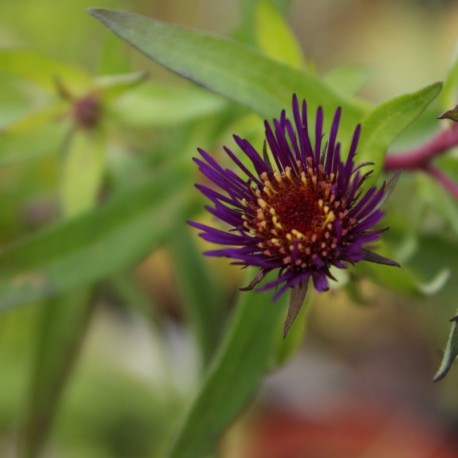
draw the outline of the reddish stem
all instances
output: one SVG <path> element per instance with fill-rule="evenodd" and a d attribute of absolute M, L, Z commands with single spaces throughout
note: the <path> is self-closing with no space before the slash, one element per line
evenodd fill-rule
<path fill-rule="evenodd" d="M 401 170 L 424 169 L 434 157 L 444 153 L 449 149 L 458 145 L 458 124 L 453 124 L 449 129 L 443 130 L 430 140 L 424 144 L 407 152 L 399 153 L 391 153 L 386 156 L 384 166 L 384 170 L 388 171 L 397 170 Z"/>
<path fill-rule="evenodd" d="M 458 146 L 458 124 L 454 123 L 449 129 L 443 130 L 424 144 L 411 150 L 401 153 L 391 153 L 386 156 L 383 168 L 385 171 L 408 170 L 420 170 L 425 172 L 436 179 L 457 201 L 458 199 L 458 185 L 440 169 L 432 165 L 432 160 L 436 157 L 444 153 L 452 147 Z"/>

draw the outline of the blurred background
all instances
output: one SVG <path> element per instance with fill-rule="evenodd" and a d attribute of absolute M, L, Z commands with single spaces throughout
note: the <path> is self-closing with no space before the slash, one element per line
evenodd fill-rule
<path fill-rule="evenodd" d="M 84 11 L 91 6 L 117 8 L 243 40 L 252 46 L 250 31 L 242 21 L 244 1 L 124 0 L 75 1 L 45 0 L 2 0 L 0 7 L 0 47 L 20 49 L 69 67 L 69 74 L 84 73 L 90 82 L 82 92 L 64 70 L 58 78 L 42 81 L 27 74 L 27 68 L 13 71 L 5 59 L 0 57 L 0 243 L 3 248 L 74 215 L 145 178 L 166 161 L 179 160 L 193 168 L 191 158 L 198 146 L 215 150 L 230 142 L 233 131 L 250 136 L 263 124 L 244 110 L 179 78 L 132 50 Z M 402 176 L 387 205 L 387 238 L 401 261 L 406 258 L 425 282 L 446 267 L 449 277 L 444 287 L 430 295 L 406 294 L 394 289 L 390 279 L 377 282 L 360 279 L 356 293 L 337 289 L 325 295 L 313 294 L 304 342 L 290 360 L 265 378 L 257 397 L 224 437 L 220 455 L 225 458 L 450 458 L 458 456 L 458 371 L 455 366 L 441 383 L 431 382 L 439 364 L 458 296 L 457 203 L 449 199 L 441 209 L 434 204 L 445 196 L 421 174 Z M 0 316 L 0 457 L 17 457 L 24 437 L 31 443 L 40 443 L 39 424 L 50 430 L 48 439 L 41 446 L 44 457 L 93 458 L 145 458 L 163 456 L 168 439 L 199 382 L 204 364 L 183 305 L 187 274 L 180 266 L 188 242 L 199 252 L 203 248 L 182 220 L 175 225 L 172 239 L 133 268 L 69 298 L 30 303 L 3 311 Z M 450 0 L 364 0 L 278 1 L 273 3 L 287 18 L 306 57 L 321 75 L 340 67 L 356 68 L 365 82 L 358 94 L 374 104 L 444 79 L 453 58 L 457 36 L 458 2 Z M 101 77 L 148 71 L 125 80 L 126 92 L 108 92 L 103 106 L 108 139 L 103 148 L 103 176 L 83 180 L 67 163 L 72 123 L 91 122 L 91 107 L 87 118 L 75 115 L 75 102 L 105 87 Z M 222 330 L 242 276 L 235 266 L 201 257 L 205 276 L 201 286 L 219 302 L 221 314 L 214 319 L 215 334 Z M 60 333 L 69 363 L 52 391 L 37 401 L 44 360 L 59 358 L 59 348 L 46 347 L 46 335 Z M 430 120 L 440 115 L 440 107 L 434 105 L 399 141 L 395 149 L 415 145 L 440 127 Z M 78 338 L 73 339 L 61 321 L 54 329 L 50 317 L 58 314 L 63 301 L 69 300 L 77 310 L 90 303 L 81 319 Z M 17 122 L 25 135 L 1 140 L 1 132 Z M 73 190 L 90 189 L 95 180 L 94 193 L 81 202 Z M 458 177 L 457 155 L 447 158 Z"/>

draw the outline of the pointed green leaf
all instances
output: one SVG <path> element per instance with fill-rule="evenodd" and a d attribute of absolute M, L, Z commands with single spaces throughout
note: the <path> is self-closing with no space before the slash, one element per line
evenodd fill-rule
<path fill-rule="evenodd" d="M 64 297 L 51 300 L 41 306 L 42 311 L 39 324 L 31 377 L 30 395 L 21 445 L 23 451 L 22 458 L 32 458 L 39 455 L 53 422 L 63 389 L 70 376 L 85 334 L 91 309 L 92 295 L 91 290 L 82 290 Z"/>
<path fill-rule="evenodd" d="M 275 332 L 278 328 L 279 319 L 283 310 L 277 303 L 272 303 L 269 296 L 255 291 L 241 293 L 227 333 L 187 414 L 169 453 L 168 458 L 188 458 L 203 457 L 216 448 L 219 438 L 252 397 L 267 367 L 273 348 Z M 255 275 L 253 270 L 248 280 Z"/>
<path fill-rule="evenodd" d="M 306 333 L 307 321 L 311 304 L 311 291 L 309 291 L 305 298 L 303 303 L 295 320 L 285 338 L 284 333 L 284 325 L 288 312 L 283 316 L 285 317 L 277 332 L 278 336 L 276 340 L 276 347 L 272 363 L 274 367 L 284 364 L 287 361 L 295 354 L 302 344 Z"/>
<path fill-rule="evenodd" d="M 175 224 L 181 224 L 189 217 L 195 206 L 193 194 L 177 184 L 182 183 L 187 186 L 190 170 L 182 168 L 166 169 L 147 181 L 135 184 L 128 190 L 115 196 L 103 205 L 66 222 L 54 226 L 0 253 L 0 308 L 5 308 L 46 297 L 50 297 L 96 281 L 132 266 L 172 235 Z"/>
<path fill-rule="evenodd" d="M 23 49 L 0 49 L 0 72 L 16 77 L 37 85 L 43 89 L 52 93 L 56 93 L 56 81 L 60 81 L 63 85 L 71 91 L 79 93 L 90 85 L 90 78 L 86 73 L 79 69 L 61 62 L 50 59 L 35 51 Z"/>
<path fill-rule="evenodd" d="M 148 81 L 131 91 L 127 92 L 111 102 L 107 107 L 108 113 L 118 121 L 129 125 L 150 127 L 151 125 L 164 126 L 187 122 L 197 118 L 215 113 L 223 109 L 227 104 L 223 98 L 194 87 L 183 87 L 166 85 Z"/>
<path fill-rule="evenodd" d="M 419 173 L 416 179 L 418 186 L 418 192 L 423 201 L 428 203 L 431 207 L 440 214 L 449 225 L 455 234 L 458 234 L 458 207 L 455 199 L 438 183 L 430 177 Z"/>
<path fill-rule="evenodd" d="M 340 93 L 351 95 L 356 94 L 368 81 L 372 75 L 372 72 L 369 68 L 361 66 L 344 66 L 342 67 L 337 67 L 328 72 L 324 77 L 327 84 Z"/>
<path fill-rule="evenodd" d="M 453 319 L 451 328 L 449 336 L 444 353 L 441 364 L 437 372 L 434 377 L 435 382 L 439 381 L 445 377 L 449 371 L 452 365 L 455 361 L 458 355 L 458 319 Z"/>
<path fill-rule="evenodd" d="M 312 112 L 320 105 L 327 111 L 334 112 L 337 106 L 342 106 L 345 113 L 341 123 L 343 130 L 352 131 L 356 122 L 361 119 L 363 112 L 361 108 L 333 91 L 315 75 L 292 68 L 265 56 L 253 49 L 228 39 L 163 23 L 137 14 L 107 9 L 90 9 L 89 12 L 122 38 L 145 54 L 176 73 L 252 109 L 265 118 L 277 117 L 282 109 L 290 107 L 293 93 L 297 93 L 299 97 L 306 97 Z"/>
<path fill-rule="evenodd" d="M 446 78 L 444 82 L 444 87 L 440 97 L 441 104 L 444 109 L 448 109 L 456 104 L 457 100 L 458 90 L 458 48 L 455 46 L 455 52 L 452 57 L 452 61 Z"/>
<path fill-rule="evenodd" d="M 372 262 L 359 262 L 352 270 L 358 275 L 364 277 L 368 277 L 377 283 L 401 294 L 414 295 L 429 295 L 434 294 L 444 286 L 448 279 L 450 273 L 448 269 L 441 269 L 428 276 L 422 275 L 416 270 L 401 262 L 401 267 L 388 266 Z M 377 246 L 376 253 L 388 258 L 396 261 L 397 257 L 391 252 L 383 241 L 378 241 Z"/>
<path fill-rule="evenodd" d="M 12 123 L 0 131 L 0 166 L 10 165 L 20 162 L 39 158 L 48 155 L 54 154 L 62 151 L 64 147 L 64 140 L 70 129 L 70 124 L 69 119 L 59 119 L 55 116 L 63 113 L 63 109 L 62 105 L 58 104 L 40 111 L 36 112 L 24 117 L 19 120 Z"/>
<path fill-rule="evenodd" d="M 393 99 L 378 106 L 365 117 L 362 122 L 362 130 L 361 137 L 358 148 L 358 162 L 374 162 L 374 172 L 369 181 L 368 185 L 373 184 L 382 170 L 385 156 L 389 145 L 408 127 L 411 122 L 421 114 L 424 110 L 437 96 L 440 92 L 442 87 L 442 83 L 435 83 L 416 92 L 400 96 Z"/>
<path fill-rule="evenodd" d="M 266 55 L 291 66 L 300 69 L 305 68 L 305 63 L 301 49 L 291 29 L 273 4 L 268 0 L 259 0 L 257 4 L 256 15 L 256 31 L 257 39 L 261 49 Z"/>
<path fill-rule="evenodd" d="M 106 139 L 104 133 L 97 129 L 93 130 L 81 130 L 74 132 L 69 141 L 69 147 L 64 156 L 60 174 L 61 182 L 60 196 L 62 208 L 65 216 L 70 217 L 75 215 L 86 209 L 91 208 L 96 201 L 104 173 L 106 148 Z"/>
<path fill-rule="evenodd" d="M 144 82 L 147 77 L 147 73 L 143 72 L 137 72 L 133 73 L 115 75 L 103 76 L 95 78 L 94 87 L 96 91 L 101 93 L 103 101 L 108 102 L 126 92 L 134 88 L 141 83 Z"/>

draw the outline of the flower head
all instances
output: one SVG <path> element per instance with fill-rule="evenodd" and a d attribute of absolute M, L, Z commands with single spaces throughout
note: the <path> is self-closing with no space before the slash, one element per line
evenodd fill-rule
<path fill-rule="evenodd" d="M 204 150 L 198 150 L 202 158 L 194 158 L 200 170 L 216 187 L 195 185 L 213 204 L 206 209 L 226 225 L 226 231 L 191 221 L 194 227 L 198 228 L 203 239 L 221 245 L 220 249 L 208 251 L 206 255 L 232 258 L 235 264 L 259 267 L 259 272 L 247 288 L 252 289 L 270 270 L 278 270 L 278 276 L 260 289 L 277 288 L 275 299 L 288 289 L 307 285 L 310 278 L 318 291 L 328 290 L 328 278 L 333 278 L 330 267 L 344 268 L 363 260 L 390 265 L 398 264 L 369 250 L 366 246 L 378 239 L 384 228 L 374 228 L 384 215 L 381 208 L 386 186 L 363 190 L 362 185 L 371 172 L 362 173 L 361 168 L 369 163 L 355 165 L 354 161 L 361 127 L 356 127 L 346 159 L 342 159 L 337 135 L 341 113 L 340 108 L 336 110 L 327 143 L 323 141 L 323 110 L 318 109 L 315 125 L 315 141 L 310 139 L 306 101 L 300 105 L 295 95 L 293 101 L 293 120 L 288 119 L 284 111 L 272 124 L 265 122 L 266 146 L 262 157 L 249 142 L 234 135 L 234 140 L 253 165 L 249 168 L 228 147 L 224 150 L 234 163 L 237 171 L 224 168 Z"/>

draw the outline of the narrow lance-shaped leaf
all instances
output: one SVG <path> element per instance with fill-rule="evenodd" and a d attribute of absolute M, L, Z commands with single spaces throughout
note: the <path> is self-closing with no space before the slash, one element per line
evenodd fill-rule
<path fill-rule="evenodd" d="M 452 58 L 452 61 L 449 69 L 448 74 L 444 82 L 444 87 L 440 97 L 441 104 L 444 109 L 448 109 L 452 106 L 457 102 L 456 98 L 458 93 L 458 48 L 455 48 L 455 52 Z"/>
<path fill-rule="evenodd" d="M 331 69 L 324 77 L 324 79 L 328 85 L 338 92 L 350 95 L 355 94 L 369 81 L 372 75 L 371 69 L 361 66 L 343 66 Z"/>
<path fill-rule="evenodd" d="M 131 73 L 116 75 L 102 76 L 95 78 L 94 87 L 96 92 L 100 92 L 104 102 L 110 102 L 120 95 L 134 88 L 145 81 L 148 75 L 144 72 L 137 72 L 135 73 Z"/>
<path fill-rule="evenodd" d="M 149 127 L 154 126 L 167 126 L 190 121 L 203 116 L 216 113 L 224 108 L 228 104 L 223 98 L 196 87 L 173 87 L 169 85 L 159 84 L 157 82 L 147 81 L 140 86 L 128 92 L 121 95 L 107 105 L 106 110 L 110 117 L 114 117 L 118 121 L 128 125 Z"/>
<path fill-rule="evenodd" d="M 0 49 L 0 72 L 23 79 L 38 86 L 43 89 L 52 93 L 56 93 L 56 81 L 58 80 L 65 84 L 65 87 L 72 91 L 81 92 L 90 85 L 90 78 L 84 71 L 62 62 L 50 59 L 35 51 L 23 49 Z"/>
<path fill-rule="evenodd" d="M 38 331 L 32 373 L 30 378 L 31 384 L 30 404 L 28 408 L 23 435 L 21 440 L 22 458 L 33 458 L 39 455 L 40 451 L 43 447 L 60 401 L 60 396 L 72 370 L 84 336 L 90 314 L 92 301 L 92 289 L 83 289 L 66 296 L 52 299 L 42 306 Z"/>
<path fill-rule="evenodd" d="M 458 354 L 458 315 L 452 319 L 452 324 L 448 340 L 446 346 L 441 364 L 434 378 L 434 381 L 439 381 L 445 377 L 449 371 L 452 365 L 456 359 Z"/>
<path fill-rule="evenodd" d="M 276 7 L 268 0 L 260 0 L 257 2 L 256 15 L 256 33 L 258 42 L 262 50 L 269 56 L 279 61 L 299 69 L 305 68 L 306 66 L 301 49 L 291 29 L 285 20 L 279 13 Z"/>
<path fill-rule="evenodd" d="M 329 112 L 334 112 L 337 106 L 342 106 L 345 112 L 341 127 L 349 132 L 353 130 L 356 123 L 361 119 L 363 112 L 361 108 L 333 91 L 315 75 L 289 67 L 265 56 L 253 49 L 232 40 L 163 23 L 137 14 L 105 9 L 90 9 L 89 12 L 101 21 L 115 33 L 142 52 L 174 72 L 252 109 L 265 118 L 275 117 L 284 108 L 290 106 L 292 93 L 297 93 L 301 99 L 306 96 L 309 106 L 313 109 L 320 105 Z"/>
<path fill-rule="evenodd" d="M 435 83 L 416 92 L 400 96 L 393 99 L 378 106 L 365 117 L 362 122 L 362 132 L 360 142 L 358 148 L 358 162 L 364 162 L 368 161 L 374 163 L 374 172 L 368 181 L 371 185 L 375 181 L 382 169 L 388 146 L 408 127 L 411 122 L 421 114 L 424 110 L 437 96 L 440 92 L 442 87 L 442 83 Z"/>
<path fill-rule="evenodd" d="M 169 453 L 168 458 L 189 458 L 202 457 L 214 450 L 220 437 L 252 396 L 266 370 L 273 347 L 275 334 L 283 308 L 280 303 L 272 303 L 269 296 L 255 291 L 241 293 L 228 331 L 188 412 Z M 249 279 L 255 272 L 250 272 Z"/>
<path fill-rule="evenodd" d="M 58 103 L 36 112 L 27 115 L 16 121 L 11 123 L 3 128 L 0 132 L 0 166 L 8 165 L 29 160 L 37 159 L 46 155 L 55 154 L 62 150 L 65 138 L 70 129 L 70 118 L 62 118 L 66 111 L 64 104 Z"/>
<path fill-rule="evenodd" d="M 290 299 L 287 316 L 284 325 L 283 332 L 283 336 L 285 339 L 289 331 L 304 304 L 305 298 L 307 294 L 308 288 L 308 283 L 304 283 L 291 288 L 290 295 Z"/>
<path fill-rule="evenodd" d="M 183 228 L 172 241 L 171 246 L 174 263 L 174 269 L 179 293 L 184 308 L 200 348 L 202 360 L 205 365 L 210 361 L 222 332 L 226 317 L 226 304 L 224 299 L 225 295 L 223 289 L 217 284 L 217 279 L 207 267 L 205 259 L 197 248 L 187 228 Z"/>
<path fill-rule="evenodd" d="M 64 215 L 70 217 L 80 213 L 84 210 L 92 207 L 96 200 L 104 172 L 106 149 L 106 139 L 104 133 L 96 128 L 91 130 L 79 130 L 75 131 L 69 140 L 69 147 L 63 158 L 63 163 L 61 169 L 61 202 Z"/>
<path fill-rule="evenodd" d="M 38 328 L 38 337 L 35 348 L 34 365 L 31 375 L 31 396 L 28 414 L 25 421 L 26 425 L 22 442 L 24 447 L 22 458 L 33 458 L 39 455 L 45 443 L 60 403 L 60 398 L 70 377 L 87 329 L 95 288 L 88 287 L 47 301 L 41 305 L 41 318 Z M 103 177 L 106 140 L 104 133 L 98 128 L 76 130 L 70 140 L 70 148 L 65 153 L 61 176 L 63 182 L 61 188 L 61 197 L 62 213 L 64 217 L 72 217 L 94 207 Z"/>
<path fill-rule="evenodd" d="M 50 297 L 96 281 L 127 268 L 137 262 L 151 250 L 170 236 L 176 224 L 190 217 L 195 206 L 189 192 L 183 190 L 179 183 L 188 183 L 190 170 L 183 168 L 168 168 L 147 181 L 137 184 L 132 189 L 116 196 L 99 208 L 91 210 L 71 220 L 48 229 L 0 254 L 0 308 L 5 308 L 46 297 Z"/>
<path fill-rule="evenodd" d="M 301 288 L 291 289 L 290 294 L 289 306 L 287 311 L 285 320 L 278 332 L 278 336 L 276 340 L 276 347 L 271 364 L 275 367 L 284 363 L 295 354 L 295 352 L 301 347 L 306 331 L 307 325 L 307 321 L 311 304 L 311 291 L 307 292 L 308 286 L 305 290 Z M 285 337 L 284 333 L 288 321 L 288 317 L 292 306 L 296 305 L 300 303 L 298 312 Z"/>

